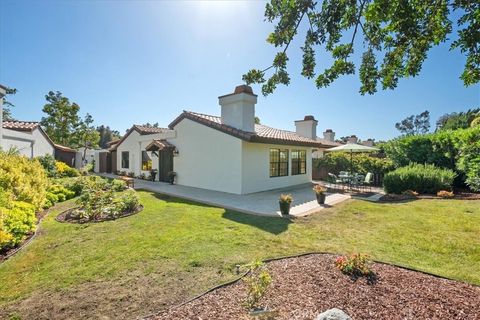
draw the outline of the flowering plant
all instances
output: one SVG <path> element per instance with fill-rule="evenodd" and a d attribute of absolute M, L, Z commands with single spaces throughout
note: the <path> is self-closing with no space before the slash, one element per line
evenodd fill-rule
<path fill-rule="evenodd" d="M 279 200 L 280 203 L 290 203 L 288 204 L 292 203 L 293 199 L 293 197 L 289 194 L 281 194 Z"/>
<path fill-rule="evenodd" d="M 355 277 L 365 276 L 369 277 L 373 275 L 373 271 L 370 268 L 371 262 L 366 254 L 355 253 L 349 256 L 344 256 L 338 257 L 335 261 L 335 266 L 343 273 Z"/>
<path fill-rule="evenodd" d="M 313 187 L 313 191 L 317 194 L 324 194 L 327 190 L 328 189 L 318 184 Z"/>

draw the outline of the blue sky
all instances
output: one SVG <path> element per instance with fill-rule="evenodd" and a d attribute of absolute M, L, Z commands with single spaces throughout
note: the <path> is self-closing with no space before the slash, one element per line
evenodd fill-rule
<path fill-rule="evenodd" d="M 44 96 L 49 90 L 59 91 L 81 106 L 81 114 L 88 112 L 93 115 L 97 125 L 104 124 L 123 132 L 134 123 L 157 122 L 166 127 L 183 109 L 212 114 L 220 114 L 217 96 L 232 92 L 235 86 L 242 83 L 241 76 L 252 67 L 262 68 L 270 65 L 276 49 L 264 42 L 272 26 L 263 19 L 264 1 L 209 2 L 188 1 L 3 1 L 0 13 L 0 83 L 18 89 L 18 94 L 9 99 L 15 104 L 14 115 L 19 120 L 39 120 L 42 116 L 41 110 L 45 102 Z M 342 78 L 328 88 L 318 90 L 312 81 L 300 76 L 301 41 L 291 45 L 289 70 L 292 78 L 290 87 L 281 87 L 272 95 L 265 98 L 259 94 L 256 112 L 264 124 L 294 131 L 293 122 L 308 114 L 314 115 L 319 122 L 318 134 L 328 127 L 336 131 L 337 137 L 355 134 L 361 138 L 387 139 L 398 135 L 393 124 L 411 114 L 417 114 L 427 109 L 431 112 L 432 124 L 442 114 L 480 106 L 480 85 L 465 88 L 459 78 L 466 58 L 457 51 L 451 52 L 446 44 L 432 49 L 419 77 L 401 80 L 395 91 L 381 91 L 372 96 L 362 96 L 358 93 L 359 81 L 356 75 Z M 319 67 L 323 69 L 330 59 L 319 51 Z M 260 94 L 260 87 L 254 86 L 254 91 Z"/>

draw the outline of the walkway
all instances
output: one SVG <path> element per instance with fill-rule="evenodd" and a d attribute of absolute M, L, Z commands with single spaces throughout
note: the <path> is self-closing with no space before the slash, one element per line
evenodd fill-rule
<path fill-rule="evenodd" d="M 167 183 L 135 179 L 135 189 L 141 189 L 194 201 L 235 211 L 251 214 L 267 216 L 280 216 L 278 200 L 281 193 L 288 193 L 292 195 L 294 199 L 290 213 L 292 216 L 304 216 L 339 203 L 351 198 L 350 195 L 335 193 L 327 194 L 326 200 L 326 204 L 321 206 L 316 201 L 315 196 L 312 190 L 312 184 L 308 184 L 275 190 L 242 195 L 233 194 L 179 185 L 171 185 Z M 117 178 L 117 176 L 109 174 L 101 174 L 104 176 L 112 178 Z"/>

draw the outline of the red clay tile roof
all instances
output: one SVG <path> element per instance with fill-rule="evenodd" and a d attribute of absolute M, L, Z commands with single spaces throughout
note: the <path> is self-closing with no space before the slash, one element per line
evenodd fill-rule
<path fill-rule="evenodd" d="M 255 124 L 255 132 L 246 132 L 221 123 L 221 117 L 203 114 L 188 111 L 184 111 L 181 115 L 176 118 L 168 127 L 172 130 L 179 122 L 185 118 L 207 126 L 233 136 L 246 141 L 258 143 L 269 143 L 274 144 L 293 145 L 306 146 L 322 148 L 330 147 L 332 145 L 327 145 L 319 141 L 317 141 L 298 135 L 294 132 L 272 128 L 261 124 Z"/>
<path fill-rule="evenodd" d="M 155 151 L 170 148 L 175 148 L 175 146 L 165 140 L 161 140 L 155 139 L 144 149 L 147 151 Z"/>
<path fill-rule="evenodd" d="M 38 122 L 22 121 L 3 121 L 3 128 L 12 130 L 21 131 L 32 131 L 38 127 L 39 123 Z"/>
<path fill-rule="evenodd" d="M 138 125 L 133 125 L 134 129 L 140 133 L 142 135 L 146 135 L 150 134 L 161 133 L 169 130 L 168 128 L 150 127 Z"/>
<path fill-rule="evenodd" d="M 165 132 L 170 130 L 168 128 L 152 127 L 148 127 L 140 125 L 133 125 L 123 137 L 115 143 L 112 143 L 109 148 L 110 151 L 116 150 L 119 145 L 134 131 L 136 131 L 141 135 L 147 135 Z"/>

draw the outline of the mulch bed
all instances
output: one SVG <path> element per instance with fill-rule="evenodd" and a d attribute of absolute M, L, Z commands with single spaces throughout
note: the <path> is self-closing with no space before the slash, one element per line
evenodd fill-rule
<path fill-rule="evenodd" d="M 480 193 L 476 193 L 464 191 L 459 192 L 455 192 L 454 197 L 450 198 L 444 198 L 431 194 L 421 194 L 417 196 L 410 195 L 404 194 L 387 194 L 383 196 L 378 200 L 381 202 L 393 202 L 413 200 L 420 199 L 442 199 L 465 200 L 480 200 Z"/>
<path fill-rule="evenodd" d="M 127 212 L 123 212 L 119 214 L 115 217 L 101 217 L 97 219 L 92 220 L 84 219 L 79 219 L 73 218 L 70 214 L 77 208 L 73 208 L 65 211 L 59 214 L 55 219 L 56 221 L 64 223 L 74 223 L 78 224 L 91 223 L 97 223 L 107 221 L 115 220 L 126 217 L 131 216 L 138 213 L 142 211 L 144 207 L 140 205 L 135 209 L 137 210 Z"/>
<path fill-rule="evenodd" d="M 14 255 L 17 252 L 32 240 L 36 233 L 36 231 L 30 233 L 26 235 L 25 239 L 20 244 L 13 248 L 11 248 L 0 250 L 0 263 Z M 38 225 L 41 221 L 47 214 L 50 210 L 46 209 L 45 210 L 39 211 L 35 213 L 37 220 L 36 224 L 38 229 Z"/>
<path fill-rule="evenodd" d="M 314 254 L 304 256 L 273 261 L 267 264 L 273 280 L 263 301 L 263 306 L 276 312 L 275 319 L 314 319 L 318 314 L 335 307 L 343 310 L 355 320 L 360 319 L 480 319 L 480 287 L 461 282 L 446 279 L 381 263 L 375 263 L 371 266 L 378 278 L 374 284 L 368 284 L 366 279 L 362 278 L 354 281 L 334 267 L 335 256 L 328 254 Z M 217 289 L 179 307 L 175 307 L 151 317 L 150 319 L 253 319 L 243 305 L 246 295 L 246 289 L 243 280 Z"/>

